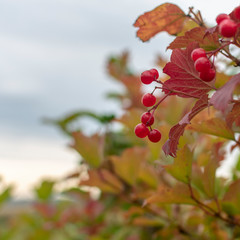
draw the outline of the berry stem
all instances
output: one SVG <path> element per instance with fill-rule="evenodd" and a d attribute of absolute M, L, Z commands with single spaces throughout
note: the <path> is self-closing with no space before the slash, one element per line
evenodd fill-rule
<path fill-rule="evenodd" d="M 211 51 L 210 51 L 206 53 L 211 55 L 208 57 L 209 58 L 215 54 L 215 53 L 219 52 L 219 51 L 227 46 L 229 46 L 229 45 L 234 43 L 230 41 L 229 41 L 225 42 L 223 42 L 225 43 L 218 48 L 218 49 Z"/>
<path fill-rule="evenodd" d="M 149 111 L 149 112 L 152 111 L 152 116 L 157 108 L 161 103 L 162 102 L 173 92 L 171 90 L 169 93 L 164 96 L 164 97 L 160 99 L 158 103 L 153 106 Z"/>

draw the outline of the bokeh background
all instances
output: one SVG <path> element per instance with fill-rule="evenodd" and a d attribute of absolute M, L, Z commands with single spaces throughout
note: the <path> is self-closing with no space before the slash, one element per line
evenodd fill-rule
<path fill-rule="evenodd" d="M 20 198 L 30 196 L 30 190 L 39 179 L 45 176 L 60 176 L 74 168 L 79 160 L 77 154 L 68 147 L 68 139 L 54 127 L 43 123 L 43 118 L 58 118 L 80 109 L 88 109 L 101 113 L 114 113 L 119 114 L 119 108 L 117 104 L 104 98 L 105 93 L 112 91 L 121 91 L 119 85 L 108 79 L 105 68 L 107 58 L 112 54 L 118 54 L 125 50 L 130 51 L 132 67 L 139 72 L 154 66 L 155 57 L 157 53 L 164 53 L 171 37 L 163 33 L 153 38 L 150 42 L 142 43 L 136 36 L 136 29 L 132 26 L 136 18 L 144 12 L 151 10 L 166 1 L 146 0 L 131 1 L 127 0 L 33 0 L 0 0 L 0 173 L 6 181 L 16 183 L 16 196 Z M 200 1 L 192 0 L 178 0 L 170 2 L 177 4 L 186 12 L 189 6 L 199 9 L 209 25 L 214 25 L 216 16 L 221 12 L 229 13 L 237 5 L 237 0 L 230 0 L 226 2 L 204 0 Z M 83 120 L 81 124 L 89 135 L 99 127 L 88 120 Z"/>

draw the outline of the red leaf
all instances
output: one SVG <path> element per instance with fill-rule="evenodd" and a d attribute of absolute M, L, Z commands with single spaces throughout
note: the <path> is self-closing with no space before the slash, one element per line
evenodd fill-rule
<path fill-rule="evenodd" d="M 139 17 L 138 18 L 134 24 L 135 27 L 139 27 L 139 30 L 137 32 L 137 36 L 143 41 L 147 41 L 152 37 L 158 33 L 164 31 L 165 31 L 172 35 L 175 35 L 181 31 L 183 27 L 184 20 L 186 16 L 184 13 L 177 5 L 169 3 L 166 3 L 159 6 L 151 11 L 145 13 Z"/>
<path fill-rule="evenodd" d="M 199 78 L 199 74 L 194 67 L 194 63 L 191 57 L 191 51 L 199 46 L 197 43 L 190 43 L 185 50 L 181 49 L 174 49 L 171 56 L 171 61 L 164 66 L 163 72 L 169 75 L 170 79 L 163 83 L 163 91 L 167 94 L 174 95 L 178 95 L 178 96 L 187 98 L 191 97 L 195 98 L 199 98 L 204 95 L 208 92 L 213 89 L 212 82 L 208 83 L 204 82 Z"/>
<path fill-rule="evenodd" d="M 185 36 L 180 36 L 176 37 L 174 41 L 167 47 L 167 49 L 186 48 L 190 42 L 198 42 L 201 48 L 203 48 L 208 51 L 211 50 L 216 49 L 220 46 L 218 38 L 218 33 L 216 32 L 211 32 L 212 29 L 206 29 L 201 27 L 197 27 L 185 32 Z"/>
<path fill-rule="evenodd" d="M 232 77 L 225 85 L 220 88 L 215 92 L 210 100 L 210 104 L 212 104 L 216 109 L 221 110 L 224 114 L 229 108 L 229 104 L 233 98 L 233 96 L 232 98 L 233 92 L 238 84 L 240 84 L 240 73 Z"/>
<path fill-rule="evenodd" d="M 177 148 L 178 142 L 179 144 L 179 139 L 183 134 L 186 126 L 190 123 L 191 119 L 208 106 L 208 97 L 209 96 L 205 95 L 198 100 L 190 112 L 189 112 L 182 118 L 180 122 L 171 128 L 169 134 L 169 138 L 162 148 L 165 154 L 174 157 L 176 157 Z"/>
<path fill-rule="evenodd" d="M 228 127 L 231 128 L 233 123 L 235 122 L 236 124 L 236 126 L 240 127 L 240 103 L 235 103 L 230 113 L 228 113 L 228 115 L 226 117 L 226 122 Z"/>

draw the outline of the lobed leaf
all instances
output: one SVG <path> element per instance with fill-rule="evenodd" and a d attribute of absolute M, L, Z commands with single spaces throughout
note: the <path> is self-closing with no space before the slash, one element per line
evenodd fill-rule
<path fill-rule="evenodd" d="M 213 82 L 207 83 L 200 79 L 199 74 L 195 69 L 193 60 L 191 58 L 191 52 L 200 45 L 196 43 L 190 43 L 186 49 L 174 49 L 171 56 L 171 61 L 164 66 L 163 72 L 170 76 L 170 79 L 164 82 L 162 89 L 166 94 L 175 95 L 186 98 L 199 98 L 204 95 L 208 92 L 213 89 Z"/>
<path fill-rule="evenodd" d="M 235 122 L 238 127 L 240 127 L 240 103 L 235 103 L 231 111 L 231 113 L 230 111 L 226 117 L 226 122 L 228 127 L 231 128 L 234 122 Z"/>
<path fill-rule="evenodd" d="M 217 109 L 223 112 L 224 114 L 228 109 L 229 105 L 233 99 L 233 93 L 238 84 L 240 84 L 240 73 L 234 76 L 223 86 L 216 91 L 213 95 L 210 100 L 210 104 L 211 104 Z"/>
<path fill-rule="evenodd" d="M 111 193 L 118 193 L 122 191 L 124 187 L 120 180 L 114 175 L 109 171 L 105 169 L 101 169 L 95 170 L 97 169 L 93 169 L 88 171 L 89 178 L 88 179 L 80 180 L 82 181 L 78 184 L 81 186 L 87 186 L 94 187 L 98 187 L 101 191 Z"/>
<path fill-rule="evenodd" d="M 141 162 L 145 160 L 147 155 L 147 149 L 145 149 L 138 147 L 133 147 L 135 148 L 130 148 L 125 150 L 122 154 L 121 156 L 111 156 L 110 159 L 113 165 L 114 169 L 114 170 L 118 176 L 129 184 L 131 185 L 135 184 L 139 176 L 141 166 Z"/>
<path fill-rule="evenodd" d="M 234 132 L 229 128 L 224 120 L 220 118 L 214 118 L 206 120 L 205 120 L 198 122 L 193 121 L 189 127 L 187 128 L 195 131 L 212 135 L 220 137 L 227 139 L 234 140 Z"/>
<path fill-rule="evenodd" d="M 90 166 L 97 167 L 99 166 L 102 160 L 102 158 L 100 148 L 100 136 L 96 134 L 92 136 L 85 136 L 83 133 L 79 132 L 75 132 L 71 135 L 73 135 L 74 142 L 72 145 L 73 148 L 78 152 L 79 152 L 82 157 Z"/>
<path fill-rule="evenodd" d="M 157 192 L 148 198 L 144 201 L 144 206 L 148 204 L 154 203 L 177 204 L 190 204 L 194 205 L 196 203 L 195 202 L 191 197 L 189 189 L 187 185 L 181 183 L 177 183 L 174 187 L 169 187 L 165 185 L 159 185 Z M 196 193 L 195 197 L 197 195 Z"/>
<path fill-rule="evenodd" d="M 174 125 L 170 130 L 169 134 L 169 138 L 162 148 L 165 154 L 174 157 L 176 157 L 177 148 L 178 142 L 179 144 L 179 139 L 183 134 L 186 126 L 190 123 L 191 119 L 208 106 L 208 96 L 206 95 L 204 95 L 197 101 L 191 111 L 186 114 L 181 120 L 178 124 Z"/>
<path fill-rule="evenodd" d="M 150 39 L 158 33 L 164 31 L 172 35 L 175 35 L 181 31 L 183 27 L 184 21 L 186 17 L 185 13 L 180 9 L 177 5 L 169 3 L 165 3 L 148 12 L 147 12 L 140 16 L 138 18 L 134 24 L 134 26 L 139 28 L 137 32 L 137 36 L 144 42 L 149 40 Z"/>
<path fill-rule="evenodd" d="M 218 48 L 220 46 L 218 34 L 217 32 L 210 34 L 207 31 L 206 33 L 206 28 L 200 27 L 196 27 L 186 32 L 185 32 L 184 36 L 180 36 L 176 37 L 172 43 L 167 47 L 167 49 L 186 48 L 189 44 L 193 42 L 197 42 L 201 48 L 205 49 L 207 51 L 213 50 Z"/>

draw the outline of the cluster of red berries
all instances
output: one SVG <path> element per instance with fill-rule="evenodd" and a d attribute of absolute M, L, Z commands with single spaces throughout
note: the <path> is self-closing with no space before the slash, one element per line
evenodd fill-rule
<path fill-rule="evenodd" d="M 238 22 L 235 22 L 240 20 L 240 6 L 239 6 L 234 9 L 233 14 L 234 19 L 231 19 L 230 15 L 224 13 L 220 14 L 216 17 L 216 21 L 218 26 L 218 30 L 219 32 L 223 37 L 230 38 L 235 36 L 237 32 L 237 30 L 239 26 Z M 235 18 L 236 20 L 236 21 L 234 20 Z"/>
<path fill-rule="evenodd" d="M 214 67 L 213 69 L 213 65 L 207 57 L 205 50 L 201 48 L 197 48 L 192 51 L 191 56 L 192 60 L 194 61 L 194 65 L 195 69 L 199 72 L 199 75 L 200 79 L 206 82 L 208 82 L 212 81 L 215 77 L 216 73 Z"/>
<path fill-rule="evenodd" d="M 141 123 L 137 124 L 135 128 L 135 132 L 136 136 L 140 138 L 144 138 L 144 137 L 148 136 L 148 139 L 152 142 L 156 142 L 160 141 L 161 137 L 161 133 L 156 129 L 152 129 L 151 126 L 154 122 L 154 116 L 150 112 L 146 112 L 142 114 L 141 119 Z M 150 127 L 150 131 L 149 129 L 148 127 Z"/>
<path fill-rule="evenodd" d="M 153 113 L 147 112 L 143 113 L 141 117 L 141 123 L 138 124 L 135 128 L 135 133 L 137 137 L 142 138 L 148 136 L 148 139 L 152 142 L 156 142 L 160 141 L 161 137 L 161 133 L 156 129 L 152 129 L 151 126 L 154 122 L 154 118 Z M 146 84 L 150 84 L 158 79 L 159 75 L 158 71 L 155 69 L 145 70 L 141 75 L 141 79 L 142 83 Z M 147 93 L 143 95 L 142 100 L 142 104 L 147 107 L 149 107 L 153 106 L 156 102 L 156 97 L 151 93 Z"/>
<path fill-rule="evenodd" d="M 159 75 L 158 71 L 155 69 L 145 70 L 141 75 L 141 82 L 148 85 L 149 84 L 150 84 L 158 79 Z M 156 98 L 153 94 L 147 93 L 144 96 L 143 94 L 142 101 L 141 99 L 143 105 L 147 107 L 149 107 L 153 106 L 156 102 Z"/>

